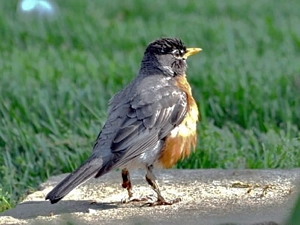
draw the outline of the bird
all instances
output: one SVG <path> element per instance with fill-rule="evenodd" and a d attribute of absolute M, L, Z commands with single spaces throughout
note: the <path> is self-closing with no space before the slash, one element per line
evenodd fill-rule
<path fill-rule="evenodd" d="M 181 159 L 187 157 L 195 149 L 197 138 L 197 124 L 200 116 L 196 102 L 192 95 L 191 87 L 186 77 L 187 63 L 187 58 L 201 51 L 201 48 L 187 48 L 181 39 L 169 37 L 163 37 L 149 43 L 144 53 L 138 74 L 127 86 L 112 97 L 109 102 L 107 120 L 96 138 L 91 155 L 84 163 L 71 173 L 47 194 L 45 199 L 53 204 L 59 201 L 75 188 L 92 177 L 97 178 L 115 169 L 121 169 L 122 187 L 128 190 L 128 202 L 143 199 L 135 198 L 130 178 L 129 170 L 141 168 L 146 170 L 146 180 L 157 195 L 156 201 L 148 202 L 148 206 L 163 205 L 171 205 L 180 201 L 180 197 L 169 201 L 162 196 L 153 171 L 154 168 L 171 168 Z"/>

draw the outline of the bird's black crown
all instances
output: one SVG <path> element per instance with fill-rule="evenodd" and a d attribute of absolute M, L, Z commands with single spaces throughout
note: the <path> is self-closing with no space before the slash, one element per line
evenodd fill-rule
<path fill-rule="evenodd" d="M 152 53 L 160 55 L 166 54 L 170 54 L 171 53 L 175 50 L 179 50 L 179 52 L 183 55 L 186 51 L 186 47 L 183 42 L 179 39 L 175 38 L 160 38 L 150 43 L 146 49 L 145 53 Z"/>

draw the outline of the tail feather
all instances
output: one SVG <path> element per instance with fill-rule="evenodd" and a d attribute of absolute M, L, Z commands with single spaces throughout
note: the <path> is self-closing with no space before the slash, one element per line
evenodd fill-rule
<path fill-rule="evenodd" d="M 99 158 L 90 158 L 85 162 L 80 166 L 80 167 L 70 174 L 63 180 L 51 191 L 47 194 L 46 199 L 46 200 L 49 199 L 52 204 L 56 203 L 64 197 L 75 188 L 92 177 L 96 175 L 98 171 L 102 168 L 103 164 L 103 159 Z"/>

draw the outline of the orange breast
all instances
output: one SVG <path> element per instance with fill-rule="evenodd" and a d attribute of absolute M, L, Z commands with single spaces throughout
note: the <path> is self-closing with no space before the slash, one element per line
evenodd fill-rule
<path fill-rule="evenodd" d="M 196 127 L 198 119 L 199 114 L 197 105 L 192 95 L 191 88 L 187 81 L 185 76 L 181 76 L 178 78 L 176 78 L 177 86 L 187 94 L 187 106 L 188 108 L 186 116 L 182 123 L 173 130 L 171 132 L 166 139 L 160 155 L 159 162 L 164 168 L 169 168 L 176 164 L 178 160 L 187 156 L 190 154 L 192 147 L 194 149 L 196 145 L 197 134 L 196 133 Z"/>

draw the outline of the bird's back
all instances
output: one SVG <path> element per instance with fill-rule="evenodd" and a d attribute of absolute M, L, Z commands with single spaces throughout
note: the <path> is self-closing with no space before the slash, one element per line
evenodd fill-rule
<path fill-rule="evenodd" d="M 136 163 L 138 167 L 151 165 L 158 157 L 163 146 L 165 139 L 180 121 L 171 121 L 176 119 L 178 113 L 185 114 L 180 116 L 181 121 L 186 113 L 185 107 L 187 99 L 186 93 L 176 86 L 176 82 L 172 79 L 158 74 L 156 75 L 136 77 L 133 81 L 120 92 L 115 95 L 110 101 L 107 121 L 98 137 L 94 146 L 93 155 L 110 155 L 110 161 L 111 165 L 107 165 L 107 169 L 128 166 L 132 161 Z M 105 172 L 105 168 L 99 172 L 98 176 Z M 171 115 L 174 109 L 175 106 L 176 115 Z M 183 105 L 175 105 L 183 103 Z"/>

